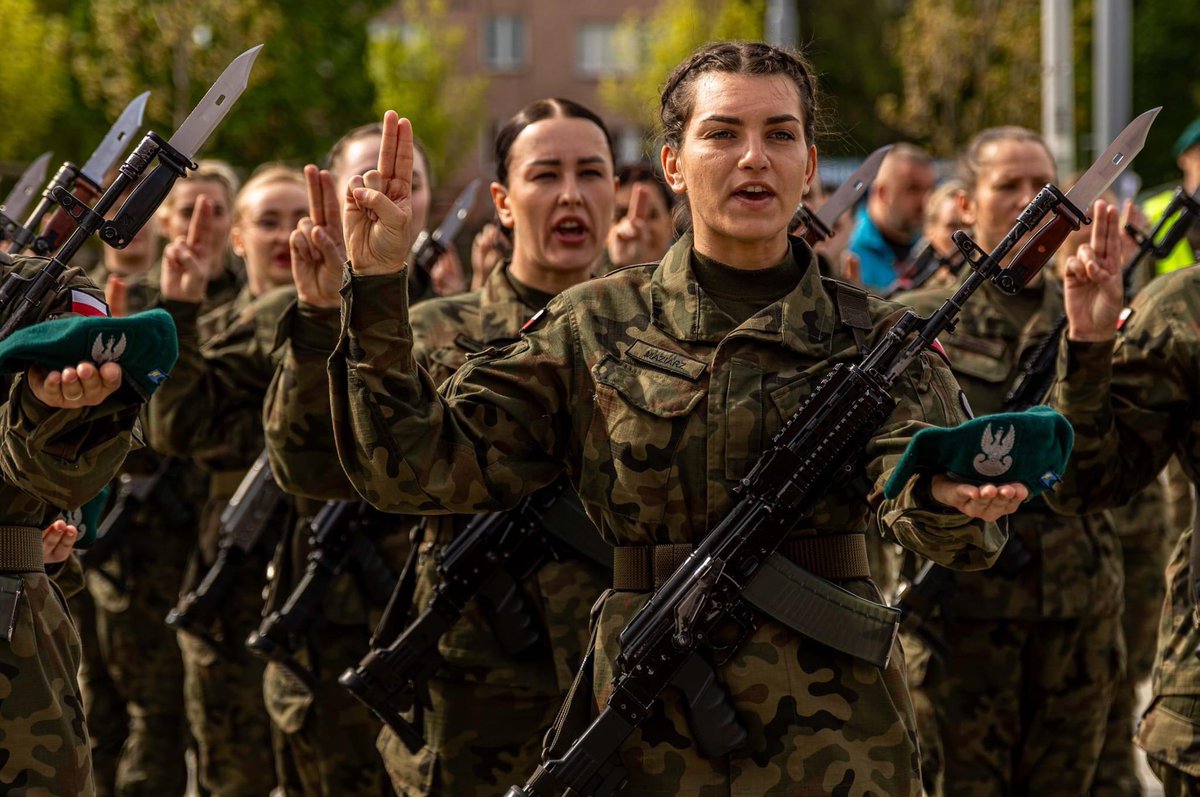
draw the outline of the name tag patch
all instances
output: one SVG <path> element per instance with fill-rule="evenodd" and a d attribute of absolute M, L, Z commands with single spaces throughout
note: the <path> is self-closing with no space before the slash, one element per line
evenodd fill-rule
<path fill-rule="evenodd" d="M 635 360 L 693 381 L 697 380 L 704 372 L 706 368 L 705 363 L 678 353 L 649 345 L 642 341 L 637 341 L 627 352 L 628 356 Z"/>

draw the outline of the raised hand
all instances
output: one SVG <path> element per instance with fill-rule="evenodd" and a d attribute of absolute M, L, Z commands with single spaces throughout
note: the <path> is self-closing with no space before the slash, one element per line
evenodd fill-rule
<path fill-rule="evenodd" d="M 215 267 L 218 246 L 212 239 L 213 202 L 206 196 L 200 195 L 196 200 L 187 235 L 178 237 L 166 246 L 163 253 L 161 284 L 162 298 L 200 304 L 204 299 L 208 281 Z"/>
<path fill-rule="evenodd" d="M 27 385 L 35 397 L 45 405 L 59 409 L 76 409 L 100 404 L 120 387 L 122 380 L 122 370 L 116 362 L 106 362 L 98 368 L 95 364 L 85 361 L 74 367 L 67 367 L 59 371 L 48 371 L 36 365 L 29 369 Z"/>
<path fill-rule="evenodd" d="M 1116 208 L 1103 200 L 1097 200 L 1092 209 L 1093 222 L 1090 243 L 1084 244 L 1066 261 L 1064 284 L 1064 300 L 1068 321 L 1068 338 L 1075 341 L 1096 342 L 1109 340 L 1115 336 L 1116 323 L 1124 304 L 1121 231 Z"/>
<path fill-rule="evenodd" d="M 483 226 L 472 242 L 471 253 L 472 278 L 470 288 L 474 290 L 481 288 L 497 264 L 503 260 L 505 256 L 504 251 L 505 245 L 502 234 L 495 223 L 489 222 Z"/>
<path fill-rule="evenodd" d="M 110 315 L 114 317 L 122 317 L 128 315 L 128 285 L 123 278 L 114 274 L 108 276 L 104 286 L 105 301 L 108 305 Z"/>
<path fill-rule="evenodd" d="M 939 473 L 933 477 L 931 483 L 931 493 L 938 502 L 956 509 L 969 517 L 990 521 L 994 521 L 1015 511 L 1029 495 L 1028 487 L 1018 482 L 1000 485 L 973 485 L 955 481 Z"/>
<path fill-rule="evenodd" d="M 451 247 L 444 252 L 435 262 L 430 271 L 430 276 L 434 292 L 439 296 L 448 296 L 463 292 L 467 287 L 466 280 L 462 264 L 455 249 Z"/>
<path fill-rule="evenodd" d="M 343 264 L 347 258 L 343 237 L 341 212 L 331 174 L 310 164 L 304 170 L 308 194 L 310 215 L 301 220 L 289 239 L 291 252 L 293 277 L 300 301 L 313 306 L 331 308 L 339 306 Z"/>
<path fill-rule="evenodd" d="M 393 111 L 388 111 L 384 118 L 378 169 L 369 171 L 364 175 L 352 177 L 347 188 L 343 228 L 347 251 L 353 272 L 360 275 L 395 274 L 402 270 L 412 242 L 412 202 L 413 136 L 410 121 L 401 118 Z"/>
<path fill-rule="evenodd" d="M 621 267 L 640 263 L 653 262 L 659 254 L 651 250 L 651 234 L 648 228 L 647 219 L 650 212 L 650 187 L 643 183 L 635 183 L 631 189 L 629 206 L 626 215 L 611 228 L 607 244 L 609 257 L 614 266 Z"/>

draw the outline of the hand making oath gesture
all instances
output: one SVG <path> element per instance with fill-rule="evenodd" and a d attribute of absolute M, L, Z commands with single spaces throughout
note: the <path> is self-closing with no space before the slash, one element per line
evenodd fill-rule
<path fill-rule="evenodd" d="M 358 275 L 396 274 L 402 270 L 411 240 L 410 229 L 412 222 L 411 190 L 414 153 L 412 128 L 409 120 L 399 118 L 395 111 L 388 111 L 384 117 L 378 169 L 351 178 L 347 188 L 343 228 L 347 252 L 353 272 Z"/>

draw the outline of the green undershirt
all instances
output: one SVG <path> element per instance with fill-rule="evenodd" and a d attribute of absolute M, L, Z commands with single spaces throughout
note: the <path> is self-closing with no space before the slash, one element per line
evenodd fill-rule
<path fill-rule="evenodd" d="M 790 250 L 780 263 L 764 269 L 751 270 L 735 268 L 701 254 L 693 250 L 691 262 L 692 268 L 699 285 L 720 309 L 739 325 L 769 305 L 781 299 L 795 289 L 803 274 L 803 269 L 795 261 Z"/>

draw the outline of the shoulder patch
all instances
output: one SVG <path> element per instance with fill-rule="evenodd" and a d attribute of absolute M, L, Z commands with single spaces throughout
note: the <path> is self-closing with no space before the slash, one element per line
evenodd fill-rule
<path fill-rule="evenodd" d="M 1120 312 L 1116 325 L 1116 329 L 1121 332 L 1134 313 L 1134 310 L 1130 307 L 1126 307 Z"/>
<path fill-rule="evenodd" d="M 520 332 L 523 335 L 536 329 L 543 321 L 547 314 L 547 310 L 544 308 L 539 310 L 521 327 Z"/>
<path fill-rule="evenodd" d="M 652 346 L 642 341 L 637 341 L 627 351 L 628 356 L 643 363 L 689 379 L 694 382 L 703 374 L 707 366 L 703 362 L 679 353 Z"/>
<path fill-rule="evenodd" d="M 108 305 L 103 301 L 83 291 L 76 289 L 70 289 L 70 313 L 83 316 L 96 317 L 110 317 Z"/>

